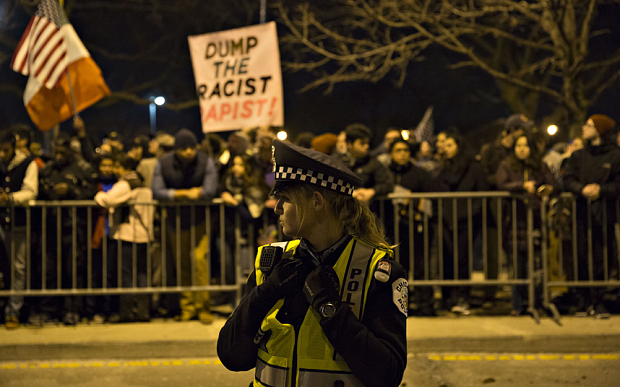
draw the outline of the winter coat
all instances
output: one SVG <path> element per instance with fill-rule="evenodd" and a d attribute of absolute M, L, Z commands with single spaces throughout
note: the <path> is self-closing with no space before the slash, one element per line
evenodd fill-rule
<path fill-rule="evenodd" d="M 620 149 L 612 142 L 596 146 L 589 144 L 584 148 L 574 152 L 566 164 L 563 180 L 564 190 L 573 193 L 577 198 L 577 207 L 580 212 L 587 208 L 586 201 L 581 192 L 586 185 L 595 183 L 600 185 L 600 197 L 592 202 L 592 218 L 595 224 L 603 224 L 603 199 L 608 199 L 607 204 L 607 223 L 612 224 L 615 220 L 615 202 L 620 193 Z"/>
<path fill-rule="evenodd" d="M 553 189 L 552 193 L 557 195 L 559 192 L 559 185 L 551 172 L 545 163 L 541 163 L 538 170 L 525 166 L 512 155 L 504 159 L 500 164 L 497 171 L 495 179 L 499 190 L 505 191 L 509 191 L 513 193 L 524 194 L 523 200 L 517 199 L 516 203 L 517 225 L 516 240 L 518 249 L 522 251 L 527 250 L 527 206 L 532 208 L 534 217 L 534 228 L 540 227 L 540 214 L 541 198 L 535 194 L 527 193 L 523 187 L 527 174 L 527 180 L 534 180 L 536 189 L 544 184 L 552 185 Z M 507 199 L 504 203 L 503 216 L 503 226 L 506 231 L 505 239 L 505 243 L 507 250 L 511 251 L 515 239 L 513 234 L 512 211 L 512 201 Z"/>
<path fill-rule="evenodd" d="M 119 181 L 107 192 L 98 192 L 94 200 L 101 206 L 109 209 L 109 218 L 111 234 L 113 239 L 130 242 L 143 243 L 147 243 L 153 240 L 153 225 L 154 205 L 140 203 L 152 202 L 152 192 L 150 188 L 141 187 L 136 181 L 136 173 L 132 172 Z M 139 204 L 122 205 L 130 201 L 135 202 Z"/>
<path fill-rule="evenodd" d="M 362 179 L 362 188 L 371 188 L 375 190 L 375 198 L 386 196 L 392 192 L 394 184 L 385 166 L 376 158 L 367 156 L 359 159 L 354 159 L 346 157 L 342 157 L 340 160 Z"/>
<path fill-rule="evenodd" d="M 459 153 L 451 159 L 446 159 L 442 168 L 439 173 L 437 180 L 441 191 L 455 192 L 488 191 L 489 187 L 486 174 L 478 161 L 472 156 L 466 153 Z M 457 199 L 456 215 L 457 219 L 457 227 L 462 228 L 467 227 L 468 213 L 467 198 Z M 455 210 L 453 207 L 453 199 L 441 199 L 444 224 L 450 230 L 454 229 L 453 215 Z M 472 217 L 475 221 L 479 218 L 482 210 L 482 199 L 472 201 Z"/>

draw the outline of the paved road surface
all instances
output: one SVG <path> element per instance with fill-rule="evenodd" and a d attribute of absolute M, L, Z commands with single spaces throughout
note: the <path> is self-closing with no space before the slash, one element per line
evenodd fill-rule
<path fill-rule="evenodd" d="M 439 354 L 410 354 L 402 387 L 466 387 L 480 386 L 505 387 L 536 386 L 555 387 L 574 386 L 617 387 L 620 379 L 620 354 L 473 354 L 443 353 Z M 0 387 L 108 387 L 112 386 L 135 387 L 156 387 L 171 386 L 192 387 L 196 386 L 217 387 L 245 387 L 252 378 L 253 371 L 237 373 L 227 371 L 215 358 L 199 359 L 166 359 L 69 361 L 65 360 L 37 362 L 0 362 Z"/>

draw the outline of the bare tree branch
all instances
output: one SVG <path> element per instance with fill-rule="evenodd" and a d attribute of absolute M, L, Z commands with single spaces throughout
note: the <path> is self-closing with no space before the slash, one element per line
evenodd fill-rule
<path fill-rule="evenodd" d="M 425 49 L 434 45 L 461 55 L 447 66 L 454 70 L 469 67 L 480 68 L 495 78 L 499 87 L 510 89 L 516 87 L 521 93 L 507 92 L 512 98 L 527 98 L 534 105 L 538 104 L 540 94 L 548 95 L 579 121 L 598 96 L 601 89 L 606 90 L 615 83 L 609 78 L 600 81 L 587 72 L 609 67 L 615 78 L 620 67 L 620 52 L 589 63 L 588 45 L 593 37 L 606 31 L 592 31 L 599 5 L 619 0 L 536 0 L 529 2 L 514 0 L 319 0 L 288 8 L 283 4 L 295 0 L 281 0 L 274 5 L 281 21 L 290 31 L 281 39 L 285 60 L 285 68 L 292 71 L 306 70 L 318 77 L 306 85 L 301 91 L 327 85 L 326 93 L 331 91 L 336 83 L 362 79 L 374 82 L 397 71 L 401 85 L 409 61 L 421 60 Z M 583 87 L 587 79 L 594 81 L 594 86 Z M 533 111 L 523 112 L 535 116 L 537 106 L 532 106 Z M 524 105 L 514 100 L 510 106 Z"/>
<path fill-rule="evenodd" d="M 134 103 L 138 105 L 148 105 L 153 102 L 150 100 L 152 99 L 140 97 L 134 93 L 123 91 L 119 91 L 117 92 L 113 92 L 105 99 L 101 101 L 96 105 L 99 107 L 104 107 L 112 105 L 121 101 L 129 101 Z M 197 99 L 176 103 L 166 103 L 159 108 L 163 108 L 175 111 L 180 111 L 189 108 L 194 107 L 199 105 L 198 99 Z"/>

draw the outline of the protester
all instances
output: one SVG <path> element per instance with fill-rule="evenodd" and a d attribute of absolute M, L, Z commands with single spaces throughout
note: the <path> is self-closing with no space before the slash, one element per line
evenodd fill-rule
<path fill-rule="evenodd" d="M 469 250 L 468 227 L 469 217 L 470 215 L 474 233 L 471 238 L 473 242 L 482 228 L 481 219 L 482 204 L 480 200 L 472 200 L 472 207 L 471 214 L 469 214 L 466 198 L 461 198 L 454 203 L 452 199 L 440 199 L 444 217 L 438 221 L 443 225 L 443 258 L 443 279 L 470 279 Z M 453 133 L 447 133 L 443 146 L 445 156 L 437 179 L 442 191 L 457 192 L 484 191 L 488 190 L 488 182 L 481 166 L 467 146 L 464 139 L 460 135 Z M 443 286 L 442 291 L 442 301 L 445 308 L 457 313 L 469 314 L 470 310 L 469 296 L 470 292 L 470 287 L 463 287 Z M 454 264 L 454 254 L 458 255 L 458 265 Z M 452 240 L 455 230 L 457 234 L 456 241 Z"/>
<path fill-rule="evenodd" d="M 240 156 L 235 156 L 232 167 L 226 173 L 223 177 L 221 198 L 226 205 L 238 208 L 241 213 L 244 220 L 259 218 L 262 214 L 265 207 L 265 202 L 269 192 L 269 188 L 260 174 L 253 170 L 251 165 L 246 157 Z"/>
<path fill-rule="evenodd" d="M 79 145 L 79 153 L 86 161 L 90 163 L 94 163 L 97 155 L 92 139 L 87 135 L 86 128 L 85 124 L 82 118 L 77 115 L 73 117 L 73 127 L 77 136 L 77 140 Z"/>
<path fill-rule="evenodd" d="M 117 267 L 116 256 L 106 256 L 105 261 L 103 255 L 104 243 L 106 243 L 105 250 L 109 251 L 113 242 L 111 239 L 107 208 L 93 209 L 94 222 L 93 233 L 91 240 L 91 249 L 92 261 L 91 278 L 93 288 L 102 288 L 104 281 L 104 273 L 107 273 L 105 281 L 107 288 L 113 288 L 117 286 Z M 118 295 L 107 296 L 87 296 L 85 299 L 85 309 L 86 314 L 94 323 L 99 324 L 104 323 L 106 319 L 110 322 L 118 322 Z M 117 180 L 114 172 L 115 158 L 112 154 L 105 154 L 98 157 L 98 171 L 97 192 L 107 192 L 113 187 Z M 106 270 L 104 270 L 104 261 L 106 264 Z"/>
<path fill-rule="evenodd" d="M 29 126 L 25 125 L 19 125 L 13 128 L 16 140 L 15 145 L 16 150 L 19 150 L 29 157 L 33 157 L 39 171 L 43 167 L 45 163 L 39 155 L 31 151 L 31 146 L 35 144 L 32 142 L 33 136 L 32 130 Z"/>
<path fill-rule="evenodd" d="M 295 138 L 294 144 L 298 146 L 300 146 L 304 148 L 309 149 L 312 147 L 312 140 L 313 140 L 315 136 L 313 133 L 309 132 L 303 132 L 298 134 Z"/>
<path fill-rule="evenodd" d="M 113 131 L 109 133 L 105 139 L 105 143 L 109 145 L 113 148 L 117 150 L 118 152 L 122 152 L 124 149 L 123 139 L 119 134 L 118 132 L 114 131 Z"/>
<path fill-rule="evenodd" d="M 383 142 L 378 146 L 369 152 L 370 157 L 376 157 L 382 154 L 389 154 L 390 148 L 392 143 L 396 140 L 403 138 L 401 134 L 402 130 L 401 128 L 393 127 L 389 127 L 386 131 Z"/>
<path fill-rule="evenodd" d="M 249 154 L 249 139 L 243 132 L 239 131 L 230 134 L 227 140 L 226 147 L 221 153 L 218 159 L 219 168 L 218 171 L 218 176 L 223 176 L 226 171 L 232 163 L 235 156 L 241 156 Z"/>
<path fill-rule="evenodd" d="M 21 291 L 26 289 L 27 265 L 27 250 L 29 249 L 27 237 L 26 213 L 25 209 L 16 206 L 23 205 L 36 198 L 38 193 L 38 168 L 34 159 L 16 147 L 16 139 L 12 131 L 4 130 L 0 132 L 0 262 L 0 271 L 6 283 L 10 283 L 12 291 Z M 24 304 L 24 296 L 10 296 L 5 308 L 5 328 L 14 329 L 18 327 L 21 308 Z"/>
<path fill-rule="evenodd" d="M 494 143 L 489 147 L 485 147 L 485 151 L 480 156 L 480 162 L 486 174 L 490 185 L 490 189 L 495 190 L 496 188 L 495 176 L 500 163 L 511 154 L 515 139 L 525 133 L 528 134 L 535 124 L 522 114 L 513 114 L 506 119 L 504 123 L 504 129 L 496 139 Z"/>
<path fill-rule="evenodd" d="M 346 135 L 347 154 L 339 157 L 344 164 L 358 175 L 362 180 L 361 186 L 355 190 L 353 196 L 362 202 L 369 203 L 375 196 L 382 197 L 392 192 L 393 184 L 387 171 L 385 166 L 380 163 L 377 159 L 369 156 L 368 152 L 371 133 L 369 128 L 362 124 L 350 124 L 345 131 Z"/>
<path fill-rule="evenodd" d="M 512 262 L 511 266 L 515 269 L 513 274 L 515 279 L 524 279 L 528 277 L 528 248 L 527 209 L 531 209 L 533 220 L 533 229 L 540 230 L 541 225 L 540 208 L 541 196 L 548 196 L 552 193 L 558 193 L 559 187 L 547 164 L 542 161 L 540 153 L 532 136 L 521 135 L 517 138 L 513 147 L 513 154 L 509 156 L 500 163 L 495 179 L 498 189 L 526 195 L 525 198 L 516 202 L 516 234 L 513 234 L 512 221 L 511 217 L 513 213 L 511 205 L 507 206 L 504 212 L 508 217 L 504 225 L 507 230 L 507 236 L 505 240 L 506 253 Z M 531 305 L 527 303 L 528 296 L 527 287 L 514 285 L 512 289 L 512 296 L 513 308 L 510 315 L 517 316 L 530 309 L 535 309 L 535 305 Z M 536 251 L 537 256 L 541 258 L 541 251 Z M 512 255 L 516 249 L 516 256 Z"/>
<path fill-rule="evenodd" d="M 433 156 L 434 152 L 432 147 L 428 141 L 421 141 L 423 142 L 411 144 L 411 152 L 417 166 L 434 175 L 438 173 L 439 164 Z"/>
<path fill-rule="evenodd" d="M 225 213 L 225 243 L 227 262 L 225 270 L 227 284 L 235 284 L 236 274 L 236 265 L 246 269 L 252 266 L 249 261 L 251 260 L 247 253 L 247 245 L 256 246 L 258 235 L 262 226 L 262 217 L 266 207 L 266 203 L 270 190 L 260 172 L 253 169 L 247 156 L 235 156 L 232 167 L 228 170 L 222 178 L 220 197 L 226 206 Z M 238 215 L 242 225 L 241 229 L 237 230 L 236 215 Z M 222 303 L 234 303 L 232 297 L 223 299 Z M 239 257 L 241 261 L 236 263 L 231 257 Z M 253 233 L 248 232 L 249 225 L 253 225 Z M 237 245 L 241 250 L 237 254 Z M 234 296 L 231 292 L 228 296 Z M 216 242 L 218 248 L 220 243 Z M 242 257 L 241 251 L 245 253 Z M 215 236 L 219 235 L 217 231 Z"/>
<path fill-rule="evenodd" d="M 163 132 L 156 135 L 148 144 L 148 157 L 143 158 L 140 160 L 136 170 L 143 178 L 145 187 L 151 187 L 154 170 L 157 161 L 165 154 L 173 149 L 174 145 L 174 137 L 171 135 Z"/>
<path fill-rule="evenodd" d="M 96 203 L 110 211 L 110 232 L 113 240 L 121 240 L 120 253 L 118 255 L 118 243 L 112 243 L 108 252 L 111 261 L 120 255 L 121 260 L 122 278 L 121 282 L 122 288 L 143 288 L 147 286 L 147 252 L 148 244 L 153 238 L 152 228 L 153 220 L 153 206 L 147 203 L 152 200 L 152 192 L 150 188 L 143 187 L 143 178 L 134 170 L 137 164 L 135 160 L 127 155 L 117 157 L 114 167 L 118 181 L 106 192 L 101 191 L 96 194 L 94 199 Z M 134 295 L 120 295 L 119 317 L 121 322 L 140 321 L 144 322 L 150 320 L 150 298 L 148 294 L 138 294 Z M 123 205 L 131 200 L 137 204 Z"/>
<path fill-rule="evenodd" d="M 578 273 L 573 279 L 583 281 L 603 280 L 606 269 L 604 263 L 604 250 L 606 246 L 608 257 L 616 257 L 614 240 L 616 216 L 616 200 L 620 192 L 620 150 L 615 142 L 614 133 L 616 122 L 606 115 L 597 114 L 590 116 L 582 128 L 582 137 L 586 144 L 584 149 L 574 152 L 567 162 L 564 172 L 563 181 L 564 189 L 577 197 L 577 221 Z M 605 288 L 578 288 L 579 300 L 578 313 L 585 313 L 602 318 L 609 316 L 603 297 Z M 617 260 L 612 258 L 608 260 L 613 268 Z M 587 263 L 591 257 L 592 267 Z M 592 239 L 588 240 L 590 234 Z"/>
<path fill-rule="evenodd" d="M 347 151 L 346 138 L 346 131 L 342 130 L 338 135 L 335 152 L 334 155 L 338 157 L 345 155 Z"/>
<path fill-rule="evenodd" d="M 284 235 L 299 238 L 282 245 L 283 254 L 280 262 L 273 269 L 265 264 L 276 246 L 264 246 L 258 252 L 255 271 L 250 275 L 242 301 L 220 332 L 217 346 L 219 359 L 231 371 L 244 371 L 256 367 L 254 385 L 284 386 L 289 384 L 301 386 L 361 385 L 372 386 L 399 386 L 407 362 L 406 341 L 407 283 L 405 269 L 391 259 L 391 248 L 379 232 L 373 216 L 367 207 L 352 197 L 354 188 L 361 183 L 360 179 L 340 163 L 324 154 L 275 140 L 276 184 L 273 191 L 278 201 L 274 212 L 279 215 Z"/>
<path fill-rule="evenodd" d="M 79 288 L 84 288 L 86 283 L 87 211 L 86 207 L 76 207 L 73 216 L 71 207 L 63 207 L 59 209 L 52 207 L 48 212 L 47 220 L 48 224 L 47 230 L 55 230 L 47 233 L 47 257 L 46 272 L 48 288 L 53 289 L 57 281 L 57 276 L 62 275 L 62 285 L 63 289 L 72 288 L 74 283 Z M 70 147 L 70 137 L 62 132 L 52 143 L 54 158 L 46 164 L 39 174 L 39 191 L 41 200 L 92 200 L 97 190 L 96 180 L 97 173 L 92 166 L 77 155 Z M 36 325 L 42 325 L 51 318 L 55 318 L 60 310 L 59 300 L 51 297 L 45 297 L 40 306 L 40 314 L 31 314 L 30 322 Z M 79 320 L 82 309 L 82 298 L 78 296 L 66 296 L 62 312 L 64 325 L 76 325 Z M 57 233 L 60 233 L 61 255 L 57 255 Z M 61 263 L 62 273 L 56 273 L 59 259 Z M 61 228 L 57 229 L 57 217 L 61 217 Z M 72 238 L 75 234 L 75 246 Z M 76 275 L 74 279 L 74 267 Z"/>
<path fill-rule="evenodd" d="M 181 286 L 209 286 L 209 275 L 207 271 L 206 255 L 209 247 L 209 235 L 206 235 L 205 208 L 202 202 L 211 200 L 215 196 L 218 179 L 214 161 L 204 153 L 197 151 L 197 137 L 189 129 L 181 129 L 175 135 L 175 151 L 166 154 L 159 159 L 155 167 L 152 185 L 153 199 L 170 202 L 179 201 L 187 202 L 198 201 L 198 204 L 183 205 L 179 207 L 167 206 L 166 239 L 168 248 L 166 258 L 166 286 L 176 285 Z M 182 321 L 188 321 L 197 317 L 203 324 L 212 324 L 213 318 L 209 311 L 209 293 L 205 291 L 198 292 L 183 292 L 180 296 L 169 294 L 162 298 L 162 303 L 168 314 L 174 316 L 180 307 Z M 180 233 L 177 233 L 177 207 L 180 212 Z M 177 259 L 180 264 L 180 272 L 181 283 L 177 283 Z M 195 267 L 196 278 L 192 278 L 192 267 Z M 177 250 L 181 252 L 177 257 Z"/>
<path fill-rule="evenodd" d="M 338 136 L 336 134 L 327 132 L 329 133 L 324 133 L 313 138 L 311 145 L 311 149 L 315 150 L 319 152 L 324 153 L 328 155 L 332 155 L 335 153 L 338 140 Z"/>
<path fill-rule="evenodd" d="M 135 160 L 136 164 L 137 164 L 142 160 L 143 156 L 146 152 L 145 153 L 144 147 L 149 145 L 146 145 L 142 144 L 139 142 L 133 141 L 128 143 L 127 147 L 125 147 L 126 151 L 126 155 Z"/>
<path fill-rule="evenodd" d="M 432 275 L 428 250 L 425 254 L 424 239 L 432 240 L 434 236 L 432 224 L 433 219 L 432 202 L 428 199 L 401 199 L 388 200 L 385 212 L 385 219 L 386 234 L 390 240 L 395 241 L 396 231 L 399 236 L 399 261 L 406 271 L 410 274 L 410 262 L 413 262 L 413 280 L 430 280 Z M 397 139 L 390 144 L 390 157 L 391 161 L 388 169 L 394 182 L 394 194 L 400 194 L 422 192 L 438 192 L 439 188 L 430 173 L 412 163 L 409 143 L 402 139 Z M 414 286 L 411 299 L 414 306 L 408 313 L 415 316 L 432 316 L 436 315 L 434 307 L 434 296 L 432 287 L 426 286 Z M 410 224 L 410 211 L 414 223 Z M 413 240 L 408 236 L 413 233 Z M 397 211 L 395 216 L 393 205 Z M 413 255 L 409 252 L 413 247 Z M 427 223 L 423 221 L 426 215 Z"/>
<path fill-rule="evenodd" d="M 444 158 L 444 143 L 446 139 L 446 133 L 444 132 L 439 132 L 436 137 L 434 148 L 435 148 L 434 159 L 439 162 L 443 160 Z"/>

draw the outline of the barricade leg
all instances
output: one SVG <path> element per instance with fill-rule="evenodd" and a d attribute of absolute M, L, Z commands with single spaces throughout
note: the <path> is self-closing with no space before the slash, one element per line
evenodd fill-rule
<path fill-rule="evenodd" d="M 24 290 L 26 287 L 26 257 L 27 253 L 26 238 L 26 229 L 18 229 L 6 234 L 6 237 L 10 235 L 13 239 L 15 249 L 12 270 L 14 274 L 11 284 L 11 289 L 16 290 Z M 5 316 L 18 317 L 24 302 L 24 296 L 10 296 L 5 309 Z"/>

